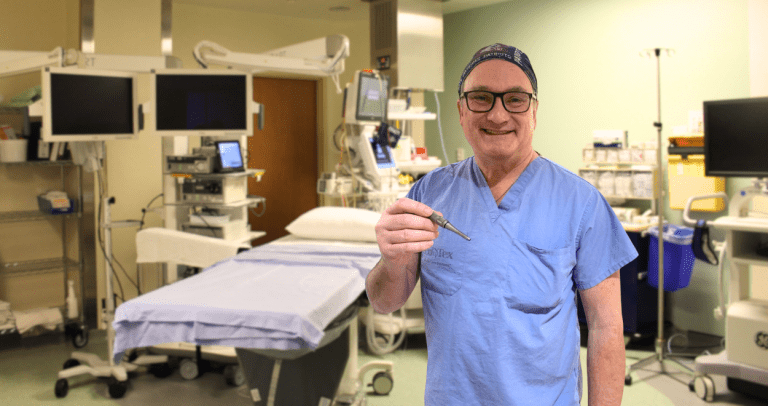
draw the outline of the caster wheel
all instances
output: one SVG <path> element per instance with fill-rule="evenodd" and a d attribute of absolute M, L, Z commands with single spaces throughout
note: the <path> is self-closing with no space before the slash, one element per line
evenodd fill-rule
<path fill-rule="evenodd" d="M 627 386 L 631 386 L 632 384 L 632 379 L 631 375 L 626 375 L 625 378 L 625 385 Z"/>
<path fill-rule="evenodd" d="M 389 342 L 385 338 L 381 336 L 378 336 L 375 338 L 376 344 L 379 348 L 384 348 L 388 346 Z"/>
<path fill-rule="evenodd" d="M 245 378 L 243 374 L 242 369 L 239 365 L 227 365 L 224 369 L 224 373 L 225 379 L 227 384 L 231 386 L 237 387 L 241 386 L 245 384 Z"/>
<path fill-rule="evenodd" d="M 371 384 L 369 385 L 373 387 L 374 392 L 378 395 L 387 395 L 392 390 L 393 386 L 393 380 L 390 374 L 386 372 L 379 372 L 374 376 Z"/>
<path fill-rule="evenodd" d="M 81 365 L 81 363 L 76 359 L 68 359 L 63 365 L 63 369 L 67 369 L 75 367 Z"/>
<path fill-rule="evenodd" d="M 136 349 L 132 349 L 125 352 L 122 359 L 123 362 L 131 363 L 135 361 L 138 358 L 139 354 L 137 350 Z"/>
<path fill-rule="evenodd" d="M 59 379 L 56 381 L 55 388 L 55 396 L 58 398 L 65 398 L 68 392 L 68 383 L 67 379 Z"/>
<path fill-rule="evenodd" d="M 179 370 L 182 377 L 187 380 L 192 380 L 196 379 L 199 375 L 199 368 L 197 362 L 188 358 L 186 358 L 181 360 L 179 367 Z"/>
<path fill-rule="evenodd" d="M 108 391 L 111 397 L 115 399 L 118 399 L 123 397 L 127 390 L 128 382 L 126 381 L 118 381 L 115 377 L 110 377 L 108 384 Z"/>
<path fill-rule="evenodd" d="M 700 398 L 707 402 L 711 402 L 713 400 L 715 389 L 714 382 L 709 376 L 703 375 L 704 376 L 699 376 L 694 379 L 694 386 L 696 395 Z"/>
<path fill-rule="evenodd" d="M 169 376 L 173 373 L 173 368 L 167 363 L 162 363 L 160 364 L 153 364 L 149 366 L 149 372 L 153 375 L 158 378 L 165 378 Z"/>
<path fill-rule="evenodd" d="M 73 346 L 76 348 L 82 348 L 86 346 L 88 342 L 88 334 L 87 330 L 81 330 L 73 335 L 72 340 Z"/>

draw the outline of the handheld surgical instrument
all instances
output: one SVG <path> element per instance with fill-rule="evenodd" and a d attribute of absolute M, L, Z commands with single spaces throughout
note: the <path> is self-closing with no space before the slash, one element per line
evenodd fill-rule
<path fill-rule="evenodd" d="M 433 212 L 428 218 L 433 221 L 439 225 L 457 234 L 468 241 L 472 239 L 463 233 L 456 228 L 444 218 L 435 212 Z"/>

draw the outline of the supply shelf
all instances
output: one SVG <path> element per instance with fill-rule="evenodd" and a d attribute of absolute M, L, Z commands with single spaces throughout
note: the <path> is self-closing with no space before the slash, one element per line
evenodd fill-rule
<path fill-rule="evenodd" d="M 0 171 L 8 172 L 8 176 L 13 179 L 19 176 L 36 180 L 27 187 L 22 184 L 0 185 L 0 203 L 9 210 L 0 210 L 0 234 L 14 240 L 0 255 L 5 257 L 0 260 L 0 300 L 10 303 L 10 311 L 22 311 L 39 308 L 59 308 L 63 317 L 60 327 L 52 332 L 64 331 L 70 337 L 76 348 L 82 348 L 88 342 L 88 333 L 84 323 L 82 237 L 82 209 L 80 204 L 83 198 L 82 184 L 83 180 L 82 168 L 71 161 L 56 161 L 43 160 L 39 161 L 0 162 Z M 26 204 L 23 199 L 35 198 L 39 190 L 60 190 L 66 192 L 73 204 L 71 213 L 52 214 L 41 211 L 38 203 Z M 27 231 L 27 224 L 19 227 L 17 223 L 30 223 L 31 230 L 40 230 L 34 222 L 50 222 L 53 229 L 51 234 L 46 225 L 38 225 L 48 233 L 45 237 L 61 240 L 59 249 L 49 243 L 39 252 L 33 248 L 38 242 L 39 236 Z M 68 318 L 68 284 L 72 280 L 78 297 L 76 303 L 78 317 Z M 25 112 L 27 108 L 15 108 L 1 107 L 2 112 Z M 77 253 L 72 253 L 69 248 L 74 243 Z"/>
<path fill-rule="evenodd" d="M 180 201 L 173 203 L 166 203 L 166 206 L 204 206 L 211 207 L 232 208 L 236 208 L 256 206 L 267 201 L 264 197 L 253 195 L 249 195 L 246 199 L 234 202 L 228 203 L 200 202 L 194 201 Z"/>
<path fill-rule="evenodd" d="M 77 217 L 78 213 L 77 212 L 62 214 L 46 214 L 38 210 L 36 211 L 16 211 L 0 212 L 0 223 L 22 222 L 44 220 L 54 218 L 62 218 Z"/>
<path fill-rule="evenodd" d="M 79 267 L 80 263 L 71 259 L 57 258 L 49 258 L 47 259 L 40 259 L 25 261 L 2 263 L 0 269 L 0 273 L 9 276 L 33 273 L 41 273 L 62 272 L 71 267 Z"/>

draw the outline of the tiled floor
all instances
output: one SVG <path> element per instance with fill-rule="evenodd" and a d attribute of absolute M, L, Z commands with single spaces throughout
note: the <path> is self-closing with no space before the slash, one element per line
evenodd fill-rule
<path fill-rule="evenodd" d="M 58 371 L 73 351 L 71 344 L 60 338 L 30 342 L 20 348 L 0 350 L 0 397 L 2 404 L 19 405 L 76 405 L 80 406 L 101 405 L 148 406 L 201 405 L 252 405 L 247 388 L 229 386 L 220 372 L 208 372 L 194 380 L 184 380 L 176 370 L 169 377 L 161 379 L 149 374 L 139 374 L 131 379 L 125 397 L 118 399 L 110 399 L 105 382 L 86 376 L 71 379 L 68 395 L 60 400 L 53 395 Z M 668 374 L 660 373 L 662 364 L 655 362 L 633 374 L 633 384 L 625 387 L 622 406 L 709 405 L 733 405 L 756 406 L 766 403 L 727 390 L 725 377 L 714 376 L 716 391 L 714 402 L 706 403 L 688 389 L 689 377 L 673 368 L 667 368 Z M 360 350 L 359 365 L 371 360 L 383 358 L 394 362 L 394 388 L 388 396 L 369 395 L 366 403 L 371 406 L 397 406 L 422 405 L 426 371 L 426 350 L 423 343 L 423 336 L 415 336 L 407 340 L 408 348 L 380 357 L 374 357 Z M 106 353 L 105 335 L 100 332 L 92 332 L 90 341 L 85 350 L 104 357 Z M 642 342 L 637 345 L 630 343 L 627 365 L 653 354 L 652 348 Z M 368 383 L 375 371 L 371 371 L 367 377 Z M 586 351 L 582 347 L 582 363 Z M 587 405 L 586 395 L 581 404 Z"/>

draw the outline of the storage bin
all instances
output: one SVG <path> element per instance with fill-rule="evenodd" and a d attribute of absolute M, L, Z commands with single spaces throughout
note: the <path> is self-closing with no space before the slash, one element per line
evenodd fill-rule
<path fill-rule="evenodd" d="M 75 212 L 76 206 L 76 201 L 69 198 L 70 204 L 68 208 L 57 208 L 53 207 L 50 201 L 42 196 L 37 197 L 38 202 L 39 210 L 44 213 L 49 214 L 67 214 Z"/>
<path fill-rule="evenodd" d="M 664 291 L 673 292 L 686 287 L 690 282 L 695 257 L 692 250 L 693 229 L 686 227 L 669 224 L 665 224 L 663 236 L 664 244 Z M 648 232 L 651 236 L 649 247 L 648 274 L 648 283 L 652 286 L 658 288 L 658 259 L 659 255 L 658 240 L 658 226 L 649 228 Z"/>
<path fill-rule="evenodd" d="M 24 162 L 27 158 L 27 139 L 17 139 L 15 140 L 0 140 L 0 162 L 4 162 L 8 163 L 13 162 Z"/>

